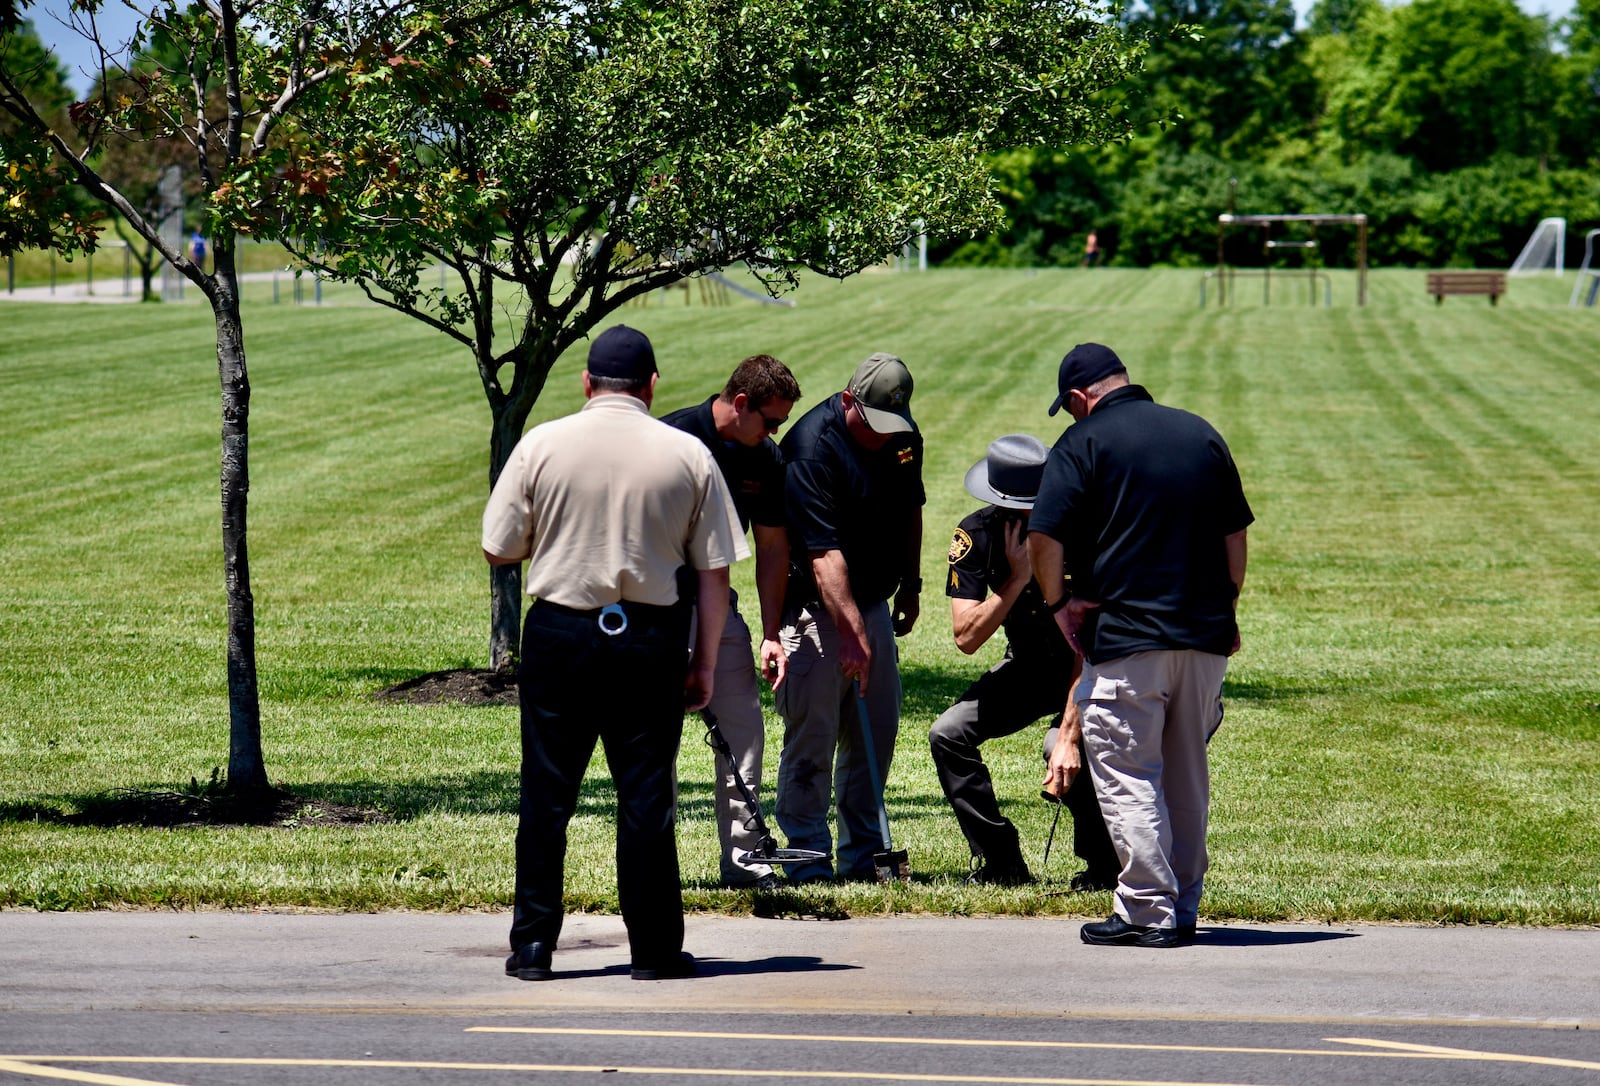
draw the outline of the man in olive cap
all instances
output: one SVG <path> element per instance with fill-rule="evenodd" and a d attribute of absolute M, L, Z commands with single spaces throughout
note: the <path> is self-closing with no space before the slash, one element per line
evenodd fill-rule
<path fill-rule="evenodd" d="M 1030 524 L 1029 547 L 1033 571 L 1064 634 L 1083 657 L 1083 681 L 1075 687 L 1050 765 L 1049 787 L 1064 789 L 1081 768 L 1077 740 L 1080 723 L 1095 789 L 1121 864 L 1113 916 L 1080 929 L 1084 943 L 1164 948 L 1194 941 L 1205 872 L 1209 785 L 1206 744 L 1222 720 L 1221 688 L 1228 658 L 1240 645 L 1234 608 L 1246 569 L 1246 531 L 1253 518 L 1229 449 L 1217 430 L 1194 414 L 1157 404 L 1143 387 L 1131 384 L 1124 364 L 1108 346 L 1089 343 L 1076 346 L 1061 362 L 1052 416 L 1064 406 L 1074 420 L 1051 450 Z"/>
<path fill-rule="evenodd" d="M 904 363 L 894 355 L 877 352 L 858 367 L 845 389 L 814 407 L 792 426 L 781 447 L 785 463 L 785 514 L 792 561 L 780 638 L 789 662 L 786 680 L 773 696 L 786 725 L 777 781 L 776 818 L 791 847 L 829 853 L 832 842 L 828 821 L 831 794 L 838 811 L 838 874 L 845 879 L 875 878 L 874 854 L 883 848 L 857 702 L 857 687 L 865 701 L 879 780 L 886 782 L 899 724 L 900 686 L 894 637 L 909 634 L 919 614 L 923 490 L 922 440 L 910 413 L 913 380 Z M 804 882 L 833 876 L 829 862 L 789 868 L 789 879 Z"/>

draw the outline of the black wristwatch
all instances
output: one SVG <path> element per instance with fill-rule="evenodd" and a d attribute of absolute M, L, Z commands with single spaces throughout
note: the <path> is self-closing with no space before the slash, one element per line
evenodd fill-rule
<path fill-rule="evenodd" d="M 1048 603 L 1045 608 L 1047 613 L 1053 615 L 1057 613 L 1067 606 L 1071 598 L 1070 593 L 1064 593 L 1055 603 Z"/>

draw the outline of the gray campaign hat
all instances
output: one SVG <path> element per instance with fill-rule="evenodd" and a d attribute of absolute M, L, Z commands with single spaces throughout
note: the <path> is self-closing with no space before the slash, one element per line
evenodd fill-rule
<path fill-rule="evenodd" d="M 1049 449 L 1037 438 L 1024 434 L 1007 434 L 990 443 L 987 455 L 967 472 L 964 484 L 967 491 L 980 500 L 1008 509 L 1031 509 L 1036 499 Z"/>
<path fill-rule="evenodd" d="M 856 369 L 847 386 L 870 429 L 879 434 L 910 432 L 915 429 L 910 410 L 913 382 L 909 371 L 901 359 L 891 354 L 880 352 L 871 355 Z"/>

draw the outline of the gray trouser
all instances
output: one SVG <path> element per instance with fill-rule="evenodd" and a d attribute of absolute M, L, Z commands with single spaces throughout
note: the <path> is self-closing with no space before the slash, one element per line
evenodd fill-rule
<path fill-rule="evenodd" d="M 1208 861 L 1206 838 L 1209 802 L 1207 742 L 1222 720 L 1221 688 L 1228 658 L 1191 650 L 1156 650 L 1084 666 L 1084 679 L 1076 690 L 1089 765 L 1103 815 L 1122 866 L 1116 893 L 1116 912 L 1131 924 L 1165 927 L 1195 923 Z"/>
<path fill-rule="evenodd" d="M 775 695 L 776 707 L 786 723 L 778 773 L 776 817 L 790 847 L 829 852 L 832 842 L 827 821 L 831 797 L 836 803 L 838 815 L 838 872 L 843 878 L 874 879 L 873 855 L 884 848 L 878 817 L 879 796 L 874 792 L 862 743 L 855 683 L 847 681 L 838 668 L 838 632 L 825 609 L 804 609 L 785 624 L 781 637 L 788 656 L 787 678 Z M 898 730 L 901 695 L 896 648 L 888 602 L 878 602 L 861 609 L 872 659 L 866 703 L 880 780 L 886 783 Z M 800 880 L 833 874 L 827 862 L 788 869 L 789 878 Z"/>
<path fill-rule="evenodd" d="M 719 726 L 732 751 L 745 784 L 759 799 L 765 734 L 756 669 L 752 653 L 750 630 L 737 609 L 738 593 L 731 593 L 728 615 L 719 647 L 714 680 L 714 693 L 708 707 L 719 721 Z M 720 876 L 723 882 L 733 885 L 749 882 L 771 873 L 771 868 L 763 864 L 748 865 L 739 862 L 738 856 L 759 846 L 753 812 L 741 796 L 731 771 L 721 756 L 713 753 L 715 782 L 715 810 L 720 846 Z"/>

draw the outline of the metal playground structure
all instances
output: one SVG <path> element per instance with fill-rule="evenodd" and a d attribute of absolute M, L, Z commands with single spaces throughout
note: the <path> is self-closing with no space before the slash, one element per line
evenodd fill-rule
<path fill-rule="evenodd" d="M 1308 280 L 1310 304 L 1316 305 L 1318 280 L 1323 284 L 1324 304 L 1331 306 L 1331 286 L 1325 271 L 1314 267 L 1274 269 L 1270 263 L 1259 269 L 1239 269 L 1226 261 L 1226 247 L 1229 230 L 1237 228 L 1260 228 L 1263 232 L 1263 252 L 1269 260 L 1283 250 L 1313 253 L 1320 247 L 1315 235 L 1318 227 L 1356 227 L 1357 302 L 1364 307 L 1367 299 L 1367 216 L 1363 214 L 1244 214 L 1225 213 L 1218 216 L 1217 262 L 1215 270 L 1207 273 L 1201 284 L 1201 306 L 1206 304 L 1206 280 L 1216 280 L 1218 305 L 1225 305 L 1237 289 L 1236 280 L 1241 277 L 1261 277 L 1263 284 L 1263 304 L 1271 304 L 1272 278 Z M 1309 236 L 1297 238 L 1273 236 L 1274 227 L 1285 227 L 1307 230 Z"/>

